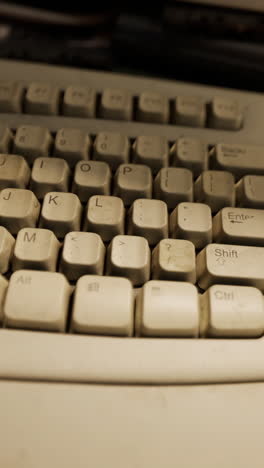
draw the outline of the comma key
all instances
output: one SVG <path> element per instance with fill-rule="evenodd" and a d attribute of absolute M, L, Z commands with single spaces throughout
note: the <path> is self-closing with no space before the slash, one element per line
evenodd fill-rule
<path fill-rule="evenodd" d="M 263 267 L 264 261 L 264 248 L 260 247 L 239 246 L 235 245 L 215 244 L 210 244 L 197 255 L 197 275 L 199 287 L 204 290 L 214 284 L 232 284 L 252 286 L 264 291 L 264 271 Z"/>

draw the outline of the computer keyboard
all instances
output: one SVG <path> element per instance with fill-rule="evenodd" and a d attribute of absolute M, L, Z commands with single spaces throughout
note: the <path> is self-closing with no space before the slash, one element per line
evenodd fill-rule
<path fill-rule="evenodd" d="M 264 97 L 259 94 L 125 75 L 1 60 L 0 111 L 0 378 L 63 381 L 164 384 L 264 380 L 264 330 Z"/>

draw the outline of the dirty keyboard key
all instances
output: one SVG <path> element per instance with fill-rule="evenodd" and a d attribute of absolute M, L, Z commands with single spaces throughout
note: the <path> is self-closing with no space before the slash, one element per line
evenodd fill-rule
<path fill-rule="evenodd" d="M 4 323 L 6 327 L 41 330 L 59 332 L 65 332 L 68 314 L 69 300 L 71 291 L 71 287 L 62 273 L 28 270 L 18 270 L 12 274 L 10 279 L 4 307 Z"/>
<path fill-rule="evenodd" d="M 77 283 L 74 295 L 71 328 L 73 332 L 104 335 L 121 336 L 132 336 L 134 328 L 134 295 L 131 282 L 125 278 L 103 277 L 89 275 L 85 275 L 80 278 Z"/>
<path fill-rule="evenodd" d="M 202 173 L 196 181 L 194 185 L 194 192 L 196 201 L 199 202 L 204 203 L 210 206 L 212 212 L 216 212 L 227 205 L 231 207 L 235 205 L 235 185 L 234 178 L 232 174 L 224 171 L 213 171 L 209 170 Z"/>
<path fill-rule="evenodd" d="M 144 165 L 130 164 L 123 164 L 119 166 L 119 167 L 115 175 L 114 184 L 114 195 L 115 195 L 123 199 L 125 206 L 131 205 L 134 200 L 141 198 L 151 198 L 152 194 L 152 175 L 151 170 L 148 166 Z"/>
<path fill-rule="evenodd" d="M 185 202 L 179 204 L 173 211 L 170 216 L 170 235 L 172 238 L 185 239 L 191 241 L 194 245 L 196 249 L 200 249 L 212 242 L 212 216 L 210 207 L 208 205 L 199 203 L 191 203 Z"/>
<path fill-rule="evenodd" d="M 219 143 L 210 151 L 210 156 L 212 163 L 212 167 L 218 169 L 229 171 L 239 178 L 245 175 L 264 175 L 264 146 L 243 145 L 237 144 L 231 144 Z"/>
<path fill-rule="evenodd" d="M 236 185 L 236 197 L 238 206 L 242 206 L 246 208 L 253 208 L 264 209 L 264 176 L 252 175 L 245 175 Z"/>
<path fill-rule="evenodd" d="M 58 158 L 38 158 L 34 161 L 32 169 L 30 187 L 37 197 L 39 199 L 43 199 L 46 193 L 53 191 L 67 192 L 69 187 L 69 183 L 70 171 L 69 167 L 66 161 L 62 159 Z M 0 168 L 0 175 L 1 173 L 1 166 Z"/>
<path fill-rule="evenodd" d="M 224 97 L 216 96 L 211 100 L 209 107 L 208 119 L 210 127 L 217 129 L 228 130 L 238 130 L 241 128 L 243 120 L 243 115 L 239 104 L 236 100 Z"/>
<path fill-rule="evenodd" d="M 87 87 L 81 86 L 68 86 L 65 90 L 63 98 L 62 108 L 62 112 L 64 116 L 78 117 L 91 118 L 95 116 L 96 98 L 96 94 L 95 90 Z"/>
<path fill-rule="evenodd" d="M 53 115 L 57 115 L 59 112 L 59 104 L 60 92 L 58 87 L 53 85 L 49 83 L 40 83 L 34 82 L 29 85 L 25 95 L 24 109 L 26 113 L 30 114 Z"/>
<path fill-rule="evenodd" d="M 26 188 L 29 182 L 30 176 L 30 169 L 24 157 L 16 155 L 6 154 L 0 154 L 0 190 L 7 188 Z"/>
<path fill-rule="evenodd" d="M 185 201 L 192 202 L 193 200 L 193 176 L 191 171 L 184 168 L 169 167 L 167 168 L 162 168 L 157 175 L 154 182 L 154 198 L 162 200 L 166 203 L 169 210 L 174 209 L 178 203 Z"/>
<path fill-rule="evenodd" d="M 72 191 L 77 194 L 81 202 L 87 202 L 90 197 L 94 195 L 110 195 L 111 181 L 111 172 L 108 164 L 104 162 L 98 161 L 79 161 L 76 165 L 74 175 L 72 187 Z"/>
<path fill-rule="evenodd" d="M 7 272 L 9 268 L 11 259 L 13 254 L 14 244 L 15 246 L 15 240 L 14 238 L 5 227 L 1 226 L 0 227 L 0 273 L 3 274 Z"/>
<path fill-rule="evenodd" d="M 127 163 L 129 162 L 129 158 L 130 146 L 129 141 L 127 136 L 118 133 L 108 132 L 99 132 L 95 138 L 93 154 L 93 159 L 98 161 L 102 161 L 106 162 L 110 166 L 112 170 L 116 170 L 120 164 Z"/>
<path fill-rule="evenodd" d="M 57 192 L 50 192 L 45 195 L 42 206 L 39 227 L 52 230 L 58 238 L 63 238 L 67 232 L 80 230 L 82 210 L 82 206 L 77 196 L 77 195 L 71 193 Z"/>
<path fill-rule="evenodd" d="M 60 246 L 60 244 L 53 232 L 47 229 L 29 228 L 23 228 L 18 233 L 16 240 L 12 262 L 12 270 L 27 269 L 56 271 L 58 257 Z"/>
<path fill-rule="evenodd" d="M 8 281 L 7 280 L 4 276 L 0 275 L 0 325 L 2 324 L 3 320 L 4 311 L 3 310 L 6 294 L 8 285 Z"/>
<path fill-rule="evenodd" d="M 0 224 L 6 227 L 11 234 L 17 234 L 19 230 L 25 227 L 35 227 L 38 220 L 40 209 L 40 205 L 36 197 L 32 191 L 23 189 L 9 188 L 1 190 L 0 197 Z"/>
<path fill-rule="evenodd" d="M 159 200 L 137 199 L 133 203 L 129 211 L 128 232 L 129 235 L 141 236 L 146 238 L 150 245 L 155 245 L 162 239 L 168 237 L 168 215 L 167 206 L 164 201 Z"/>
<path fill-rule="evenodd" d="M 105 247 L 99 235 L 95 233 L 81 232 L 70 232 L 65 236 L 62 253 L 61 262 L 61 271 L 65 274 L 69 281 L 76 281 L 80 277 L 86 274 L 102 275 L 104 269 Z"/>
<path fill-rule="evenodd" d="M 142 122 L 161 123 L 167 123 L 169 116 L 169 102 L 168 98 L 160 94 L 153 92 L 146 91 L 141 93 L 138 98 L 137 108 L 136 115 L 137 120 Z"/>
<path fill-rule="evenodd" d="M 229 208 L 225 207 L 213 218 L 213 238 L 215 242 L 227 243 L 243 245 L 264 246 L 264 210 L 258 210 L 242 208 Z"/>
<path fill-rule="evenodd" d="M 48 129 L 43 127 L 39 127 L 31 125 L 25 125 L 18 128 L 14 139 L 13 152 L 16 154 L 24 156 L 28 163 L 32 164 L 37 157 L 44 157 L 49 156 L 50 149 L 52 142 L 52 138 L 50 133 Z"/>
<path fill-rule="evenodd" d="M 171 163 L 172 166 L 177 166 L 184 167 L 191 170 L 195 178 L 199 176 L 202 171 L 208 170 L 208 149 L 206 144 L 198 139 L 181 137 L 175 142 L 170 151 Z"/>
<path fill-rule="evenodd" d="M 111 241 L 113 237 L 120 234 L 124 234 L 125 214 L 124 205 L 122 199 L 114 196 L 105 196 L 95 195 L 90 198 L 87 205 L 86 213 L 84 223 L 84 230 L 94 232 L 100 235 L 103 241 L 107 242 Z"/>
<path fill-rule="evenodd" d="M 173 119 L 175 124 L 179 125 L 195 127 L 204 127 L 206 120 L 206 108 L 204 100 L 200 99 L 199 97 L 187 96 L 177 96 L 173 104 Z"/>
<path fill-rule="evenodd" d="M 161 281 L 153 280 L 146 283 L 141 289 L 137 298 L 136 305 L 136 335 L 140 336 L 157 337 L 180 337 L 197 338 L 199 333 L 199 302 L 197 289 L 193 284 L 173 281 Z"/>
<path fill-rule="evenodd" d="M 195 284 L 196 280 L 196 262 L 194 245 L 189 240 L 167 239 L 162 239 L 152 252 L 152 279 L 165 280 L 186 281 Z"/>
<path fill-rule="evenodd" d="M 6 126 L 2 124 L 0 124 L 0 153 L 9 153 L 13 137 L 13 135 L 10 129 Z"/>
<path fill-rule="evenodd" d="M 210 244 L 197 255 L 197 271 L 198 285 L 205 290 L 210 286 L 214 284 L 230 284 L 252 286 L 264 291 L 264 247 L 258 247 L 244 246 L 221 244 Z"/>
<path fill-rule="evenodd" d="M 85 132 L 79 129 L 63 128 L 57 132 L 54 144 L 54 156 L 62 158 L 66 160 L 70 167 L 73 167 L 80 160 L 88 160 L 89 158 L 91 143 L 89 135 Z"/>
<path fill-rule="evenodd" d="M 150 279 L 150 249 L 147 241 L 145 238 L 137 236 L 129 236 L 117 235 L 112 241 L 108 248 L 107 257 L 107 262 L 106 271 L 107 275 L 120 276 L 128 277 L 134 286 L 140 286 Z"/>
<path fill-rule="evenodd" d="M 156 174 L 160 169 L 169 165 L 169 151 L 167 139 L 165 137 L 155 136 L 139 136 L 132 145 L 133 161 L 135 163 L 144 164 L 150 167 L 153 173 Z"/>
<path fill-rule="evenodd" d="M 0 81 L 0 113 L 22 113 L 22 103 L 24 91 L 24 88 L 22 84 L 18 82 Z"/>
<path fill-rule="evenodd" d="M 256 288 L 244 286 L 224 285 L 213 285 L 201 296 L 201 334 L 203 337 L 232 338 L 255 338 L 263 335 L 264 329 L 264 313 L 263 296 L 261 292 Z"/>
<path fill-rule="evenodd" d="M 104 119 L 117 120 L 125 120 L 127 121 L 132 119 L 133 105 L 132 96 L 129 91 L 125 90 L 111 89 L 105 88 L 102 93 L 99 111 L 99 115 Z"/>

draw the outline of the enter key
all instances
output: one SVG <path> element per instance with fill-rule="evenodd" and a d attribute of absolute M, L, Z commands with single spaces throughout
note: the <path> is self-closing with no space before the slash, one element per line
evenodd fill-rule
<path fill-rule="evenodd" d="M 215 242 L 223 242 L 227 243 L 245 245 L 264 246 L 264 210 L 260 210 L 239 208 L 231 208 L 225 207 L 213 218 L 213 238 Z"/>

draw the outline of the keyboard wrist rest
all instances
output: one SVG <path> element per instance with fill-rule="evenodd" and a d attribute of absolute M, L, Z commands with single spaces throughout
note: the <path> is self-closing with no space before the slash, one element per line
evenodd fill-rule
<path fill-rule="evenodd" d="M 0 332 L 0 379 L 38 380 L 64 382 L 81 382 L 118 384 L 185 384 L 264 381 L 264 339 L 234 340 L 148 339 L 99 337 L 76 335 L 64 335 L 41 332 L 20 331 L 3 329 Z"/>

